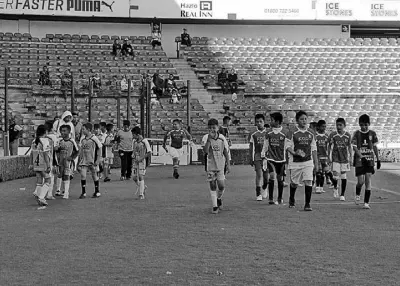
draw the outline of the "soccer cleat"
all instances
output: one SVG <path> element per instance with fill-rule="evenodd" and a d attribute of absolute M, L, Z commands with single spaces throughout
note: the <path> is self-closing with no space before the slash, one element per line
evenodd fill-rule
<path fill-rule="evenodd" d="M 269 200 L 269 205 L 277 205 L 278 203 L 273 200 Z"/>
<path fill-rule="evenodd" d="M 48 206 L 48 204 L 45 199 L 39 199 L 38 201 L 38 205 L 41 206 Z"/>
<path fill-rule="evenodd" d="M 308 204 L 304 206 L 304 211 L 312 211 L 312 209 L 310 205 Z"/>
<path fill-rule="evenodd" d="M 222 198 L 221 200 L 221 198 L 217 198 L 217 205 L 220 210 L 224 209 L 223 208 Z"/>
<path fill-rule="evenodd" d="M 124 175 L 123 177 L 122 175 L 120 178 L 121 181 L 124 181 L 125 179 Z"/>
<path fill-rule="evenodd" d="M 295 208 L 295 204 L 289 204 L 289 208 Z"/>
<path fill-rule="evenodd" d="M 69 193 L 65 193 L 63 197 L 63 199 L 69 199 Z"/>
<path fill-rule="evenodd" d="M 61 192 L 62 191 L 58 190 L 55 192 L 55 196 L 61 196 Z"/>
<path fill-rule="evenodd" d="M 283 199 L 278 199 L 277 204 L 281 205 L 285 204 L 284 203 Z"/>
<path fill-rule="evenodd" d="M 85 199 L 86 197 L 86 193 L 82 193 L 79 198 L 80 199 Z"/>
<path fill-rule="evenodd" d="M 143 200 L 145 198 L 144 195 L 145 194 L 140 194 L 139 197 L 140 200 Z"/>
<path fill-rule="evenodd" d="M 364 209 L 370 209 L 370 207 L 369 203 L 364 203 L 363 208 Z"/>
<path fill-rule="evenodd" d="M 212 214 L 218 214 L 219 210 L 219 207 L 213 207 L 212 212 Z"/>
<path fill-rule="evenodd" d="M 92 198 L 98 198 L 102 195 L 101 194 L 100 192 L 95 192 L 94 194 L 93 192 Z"/>
<path fill-rule="evenodd" d="M 262 201 L 263 200 L 262 195 L 260 195 L 256 197 L 256 201 Z"/>
<path fill-rule="evenodd" d="M 322 187 L 316 187 L 316 189 L 315 193 L 317 194 L 321 194 L 322 193 L 321 188 Z"/>
<path fill-rule="evenodd" d="M 338 198 L 339 197 L 339 193 L 337 188 L 334 188 L 333 193 L 334 198 Z"/>
<path fill-rule="evenodd" d="M 323 187 L 320 187 L 320 189 L 321 193 L 325 193 L 325 191 Z"/>
<path fill-rule="evenodd" d="M 111 179 L 107 177 L 104 179 L 104 182 L 108 182 L 112 180 Z"/>
<path fill-rule="evenodd" d="M 46 196 L 46 200 L 55 200 L 56 198 L 52 196 L 48 196 L 47 198 Z"/>
<path fill-rule="evenodd" d="M 345 197 L 344 196 L 340 196 L 340 201 L 345 201 Z"/>
<path fill-rule="evenodd" d="M 361 198 L 361 196 L 357 195 L 355 197 L 355 204 L 358 205 L 359 205 Z"/>
<path fill-rule="evenodd" d="M 261 194 L 263 199 L 266 199 L 268 196 L 268 192 L 265 188 L 265 190 L 263 190 Z"/>

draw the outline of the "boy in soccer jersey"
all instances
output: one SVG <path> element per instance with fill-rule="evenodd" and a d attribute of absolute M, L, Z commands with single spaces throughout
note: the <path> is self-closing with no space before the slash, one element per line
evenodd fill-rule
<path fill-rule="evenodd" d="M 169 153 L 173 160 L 173 176 L 176 180 L 179 178 L 178 167 L 179 169 L 180 158 L 183 153 L 183 141 L 185 138 L 191 141 L 192 137 L 187 130 L 183 129 L 181 125 L 181 120 L 177 119 L 173 119 L 173 130 L 170 131 L 164 136 L 163 147 L 166 151 L 166 143 L 168 138 L 172 139 L 171 140 L 169 151 Z"/>
<path fill-rule="evenodd" d="M 270 176 L 268 185 L 269 193 L 269 204 L 283 204 L 284 175 L 285 170 L 286 158 L 286 142 L 288 133 L 289 132 L 282 127 L 283 117 L 281 113 L 278 112 L 270 114 L 271 121 L 271 125 L 272 129 L 267 131 L 265 137 L 262 156 L 265 158 L 263 165 L 267 166 Z M 278 195 L 277 202 L 275 202 L 273 197 L 275 176 L 278 182 Z"/>
<path fill-rule="evenodd" d="M 97 137 L 101 144 L 104 144 L 106 134 L 102 131 L 101 124 L 94 124 L 94 133 L 96 137 Z M 104 165 L 104 161 L 103 152 L 101 152 L 101 160 L 99 166 L 99 170 L 98 174 L 100 180 L 102 177 Z M 103 124 L 105 124 L 104 121 Z"/>
<path fill-rule="evenodd" d="M 110 123 L 106 125 L 106 135 L 103 146 L 102 150 L 104 161 L 104 182 L 108 182 L 112 179 L 109 178 L 109 173 L 110 167 L 113 163 L 114 156 L 113 151 L 114 139 L 113 128 L 114 130 L 114 125 Z"/>
<path fill-rule="evenodd" d="M 375 132 L 369 129 L 370 121 L 369 115 L 365 114 L 359 117 L 359 123 L 360 129 L 355 132 L 352 138 L 352 144 L 355 155 L 355 172 L 357 179 L 355 202 L 358 205 L 360 201 L 361 191 L 364 184 L 365 183 L 364 209 L 370 209 L 370 205 L 369 205 L 371 193 L 371 176 L 375 173 L 374 166 L 374 155 L 376 156 L 377 162 L 377 169 L 380 169 L 381 165 L 379 158 L 379 154 L 377 145 L 379 141 Z"/>
<path fill-rule="evenodd" d="M 209 132 L 207 138 L 206 144 L 203 148 L 205 154 L 207 154 L 207 176 L 209 183 L 210 187 L 210 191 L 213 208 L 212 209 L 212 214 L 217 214 L 222 208 L 222 198 L 225 188 L 225 176 L 224 171 L 226 168 L 226 173 L 230 173 L 230 167 L 229 156 L 228 152 L 229 148 L 228 143 L 224 136 L 218 132 L 219 128 L 218 124 L 218 120 L 214 119 L 210 119 L 208 122 L 208 126 Z"/>
<path fill-rule="evenodd" d="M 133 162 L 133 179 L 139 187 L 139 199 L 144 199 L 146 186 L 145 185 L 144 178 L 146 171 L 147 164 L 148 160 L 145 160 L 151 156 L 151 150 L 148 141 L 141 136 L 141 128 L 137 126 L 132 129 L 133 139 L 134 139 L 133 144 L 133 156 L 132 154 Z"/>
<path fill-rule="evenodd" d="M 48 204 L 45 199 L 50 183 L 51 161 L 51 154 L 50 156 L 51 148 L 51 144 L 48 138 L 45 138 L 47 131 L 45 125 L 39 125 L 36 131 L 36 137 L 32 144 L 31 148 L 30 163 L 29 169 L 35 171 L 37 180 L 36 181 L 36 187 L 34 193 L 34 195 L 38 203 L 41 208 L 45 208 Z"/>
<path fill-rule="evenodd" d="M 265 122 L 265 118 L 263 114 L 256 114 L 255 119 L 255 123 L 258 130 L 250 135 L 250 141 L 249 145 L 250 155 L 250 165 L 255 168 L 256 176 L 256 201 L 262 201 L 264 196 L 266 199 L 266 190 L 268 182 L 268 170 L 263 170 L 263 161 L 261 156 L 263 147 L 266 130 L 264 126 Z"/>
<path fill-rule="evenodd" d="M 329 137 L 326 133 L 326 124 L 325 120 L 319 120 L 317 123 L 316 135 L 317 153 L 319 167 L 319 171 L 316 175 L 316 194 L 320 194 L 325 192 L 323 188 L 325 176 L 333 180 L 333 176 L 330 170 L 330 165 L 328 149 L 329 143 Z"/>
<path fill-rule="evenodd" d="M 312 211 L 310 204 L 312 193 L 313 169 L 317 172 L 319 171 L 315 138 L 313 131 L 307 128 L 307 113 L 304 111 L 298 111 L 296 115 L 297 128 L 293 131 L 289 132 L 287 143 L 287 150 L 289 154 L 289 166 L 291 183 L 290 185 L 289 208 L 295 208 L 295 193 L 298 185 L 302 182 L 304 182 L 305 188 L 305 202 L 304 211 Z"/>
<path fill-rule="evenodd" d="M 339 195 L 338 186 L 337 188 L 339 177 L 341 180 L 341 188 L 340 201 L 345 201 L 345 194 L 347 183 L 347 177 L 346 173 L 350 170 L 350 163 L 352 160 L 351 137 L 350 133 L 345 131 L 346 123 L 343 118 L 338 118 L 336 121 L 336 130 L 331 133 L 328 140 L 329 142 L 329 154 L 331 155 L 333 179 L 332 181 L 334 188 L 334 196 L 336 199 Z"/>
<path fill-rule="evenodd" d="M 63 125 L 60 127 L 61 139 L 59 139 L 58 146 L 55 148 L 58 166 L 58 176 L 56 186 L 56 196 L 61 196 L 61 185 L 64 184 L 64 192 L 63 199 L 69 199 L 70 177 L 75 168 L 74 166 L 74 162 L 77 157 L 79 153 L 78 147 L 74 139 L 70 137 L 71 129 L 70 125 Z"/>
<path fill-rule="evenodd" d="M 51 144 L 50 143 L 52 150 L 51 148 L 50 157 L 51 155 L 50 161 L 52 166 L 52 170 L 50 173 L 50 178 L 51 180 L 48 192 L 46 196 L 47 201 L 48 200 L 52 200 L 56 199 L 53 197 L 54 179 L 55 175 L 57 172 L 57 165 L 58 167 L 57 159 L 55 155 L 55 149 L 58 148 L 58 143 L 59 139 L 57 135 L 53 130 L 53 122 L 48 120 L 45 124 L 47 131 L 46 138 L 48 138 Z"/>
<path fill-rule="evenodd" d="M 96 136 L 92 134 L 93 126 L 90 122 L 83 125 L 82 130 L 83 137 L 81 140 L 81 145 L 79 155 L 79 162 L 78 169 L 81 175 L 81 182 L 82 192 L 79 198 L 82 199 L 86 198 L 86 177 L 88 169 L 91 172 L 95 187 L 95 191 L 92 197 L 97 198 L 101 196 L 99 189 L 99 178 L 97 174 L 99 164 L 101 159 L 101 155 L 102 145 Z"/>
<path fill-rule="evenodd" d="M 223 119 L 223 124 L 219 129 L 219 133 L 223 135 L 227 141 L 230 148 L 231 145 L 230 136 L 229 124 L 230 126 L 231 118 L 229 116 L 225 116 Z"/>

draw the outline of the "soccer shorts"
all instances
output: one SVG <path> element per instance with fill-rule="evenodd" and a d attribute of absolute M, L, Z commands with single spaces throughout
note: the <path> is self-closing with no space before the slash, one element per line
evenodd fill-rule
<path fill-rule="evenodd" d="M 313 171 L 314 167 L 312 166 L 305 166 L 305 167 L 293 169 L 290 169 L 290 178 L 292 183 L 298 185 L 303 182 L 306 181 L 313 181 Z"/>
<path fill-rule="evenodd" d="M 332 165 L 332 172 L 338 174 L 344 173 L 350 171 L 350 164 L 348 163 L 339 163 L 333 162 Z"/>
<path fill-rule="evenodd" d="M 207 171 L 207 181 L 211 182 L 216 181 L 220 181 L 225 180 L 225 176 L 224 171 Z"/>
<path fill-rule="evenodd" d="M 254 163 L 254 167 L 255 171 L 263 170 L 263 160 L 255 160 Z"/>
<path fill-rule="evenodd" d="M 104 158 L 104 164 L 112 165 L 113 163 L 113 157 L 108 157 Z"/>
<path fill-rule="evenodd" d="M 179 148 L 179 149 L 172 147 L 169 148 L 169 153 L 172 158 L 180 158 L 183 154 L 183 148 Z"/>
<path fill-rule="evenodd" d="M 356 177 L 364 175 L 368 173 L 373 174 L 375 173 L 375 170 L 373 166 L 362 166 L 360 167 L 356 167 L 355 170 L 355 175 Z"/>
<path fill-rule="evenodd" d="M 97 174 L 98 171 L 99 173 L 99 166 L 89 165 L 90 166 L 84 165 L 79 166 L 81 167 L 81 174 L 86 172 L 89 171 L 93 174 Z"/>
<path fill-rule="evenodd" d="M 65 176 L 71 176 L 73 174 L 74 166 L 74 161 L 66 161 L 66 162 L 58 167 L 58 174 L 60 177 Z"/>
<path fill-rule="evenodd" d="M 35 171 L 35 172 L 45 179 L 47 179 L 51 178 L 51 173 L 52 172 L 48 173 L 44 171 Z"/>
<path fill-rule="evenodd" d="M 275 171 L 278 177 L 280 176 L 283 177 L 285 173 L 285 162 L 280 162 L 280 163 L 269 161 L 268 162 L 268 171 L 271 173 L 275 173 Z"/>
<path fill-rule="evenodd" d="M 139 175 L 141 176 L 145 176 L 146 172 L 146 168 L 145 163 L 141 162 L 143 163 L 135 164 L 133 165 L 132 170 L 133 178 L 134 178 Z"/>
<path fill-rule="evenodd" d="M 328 172 L 330 168 L 329 168 L 330 166 L 328 162 L 328 159 L 324 158 L 318 158 L 319 169 L 324 172 Z"/>

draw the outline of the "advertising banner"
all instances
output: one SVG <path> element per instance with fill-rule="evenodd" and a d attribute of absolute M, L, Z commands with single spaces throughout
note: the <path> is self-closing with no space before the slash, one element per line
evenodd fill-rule
<path fill-rule="evenodd" d="M 38 15 L 70 16 L 103 17 L 129 17 L 129 0 L 0 0 L 0 14 L 15 14 Z"/>
<path fill-rule="evenodd" d="M 357 11 L 356 17 L 361 20 L 366 19 L 370 21 L 393 21 L 400 20 L 400 1 L 382 1 L 360 1 L 360 7 Z"/>
<path fill-rule="evenodd" d="M 335 1 L 327 0 L 318 0 L 316 4 L 317 15 L 316 16 L 318 20 L 356 20 L 355 12 L 360 6 L 360 0 L 340 0 Z"/>

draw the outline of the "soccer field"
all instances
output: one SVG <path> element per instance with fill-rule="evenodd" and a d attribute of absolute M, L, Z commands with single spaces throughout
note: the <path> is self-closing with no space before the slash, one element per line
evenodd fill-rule
<path fill-rule="evenodd" d="M 332 191 L 326 187 L 327 193 L 318 195 L 313 194 L 312 202 L 313 212 L 303 212 L 304 188 L 300 188 L 297 193 L 297 209 L 289 209 L 287 205 L 279 206 L 269 206 L 267 201 L 255 202 L 254 173 L 250 166 L 233 166 L 227 181 L 227 189 L 224 196 L 224 210 L 217 215 L 211 214 L 211 203 L 203 166 L 181 167 L 181 179 L 172 179 L 172 167 L 149 167 L 146 179 L 148 190 L 144 202 L 135 198 L 136 185 L 131 181 L 118 182 L 118 172 L 113 170 L 112 183 L 101 183 L 102 198 L 77 200 L 80 193 L 79 176 L 75 177 L 71 185 L 71 198 L 67 200 L 59 199 L 49 202 L 50 206 L 45 210 L 39 210 L 33 197 L 34 177 L 0 184 L 2 198 L 0 202 L 1 242 L 0 285 L 400 285 L 400 192 L 398 188 L 400 177 L 383 170 L 374 176 L 371 210 L 364 210 L 352 202 L 355 178 L 350 174 L 346 203 L 333 198 Z M 87 189 L 90 196 L 93 190 L 93 182 L 89 181 Z M 383 169 L 393 169 L 393 165 L 384 164 Z M 284 199 L 288 199 L 288 188 L 285 188 Z"/>

